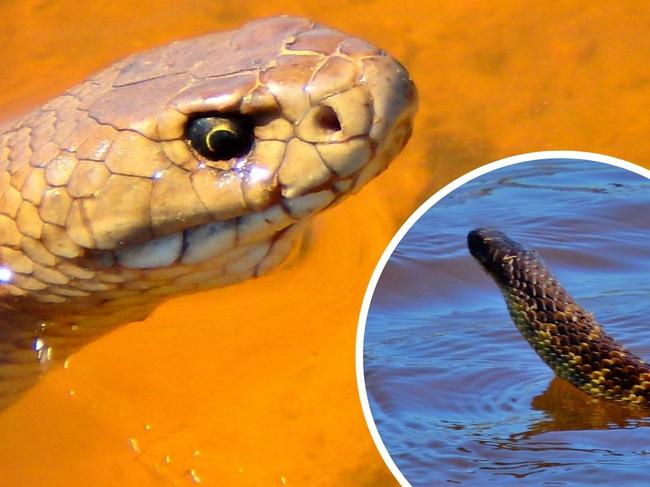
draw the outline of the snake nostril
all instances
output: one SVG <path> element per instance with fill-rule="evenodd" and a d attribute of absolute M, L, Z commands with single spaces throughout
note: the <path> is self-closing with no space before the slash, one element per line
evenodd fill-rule
<path fill-rule="evenodd" d="M 341 130 L 341 124 L 338 116 L 336 112 L 331 107 L 327 106 L 321 106 L 315 118 L 316 123 L 325 130 L 329 132 L 337 132 Z"/>

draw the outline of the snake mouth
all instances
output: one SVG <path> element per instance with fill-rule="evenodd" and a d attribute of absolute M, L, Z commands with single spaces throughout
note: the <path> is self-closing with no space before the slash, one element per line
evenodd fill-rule
<path fill-rule="evenodd" d="M 238 249 L 264 242 L 271 244 L 280 238 L 298 223 L 306 220 L 345 197 L 349 187 L 340 187 L 334 182 L 314 189 L 309 193 L 288 198 L 278 194 L 262 208 L 248 209 L 248 212 L 225 219 L 218 219 L 180 229 L 176 231 L 106 251 L 110 255 L 108 265 L 102 267 L 118 267 L 144 270 L 169 267 L 173 265 L 193 266 L 225 256 L 234 257 Z M 263 254 L 256 257 L 262 259 Z"/>
<path fill-rule="evenodd" d="M 263 211 L 252 213 L 222 221 L 216 221 L 198 225 L 141 243 L 130 245 L 114 251 L 114 262 L 122 268 L 143 270 L 169 267 L 174 265 L 193 266 L 221 257 L 239 248 L 244 248 L 263 242 L 271 243 L 281 234 L 298 222 L 299 218 L 287 212 L 281 203 L 275 203 Z M 258 259 L 263 259 L 265 255 L 259 255 Z M 307 207 L 301 210 L 308 211 Z"/>

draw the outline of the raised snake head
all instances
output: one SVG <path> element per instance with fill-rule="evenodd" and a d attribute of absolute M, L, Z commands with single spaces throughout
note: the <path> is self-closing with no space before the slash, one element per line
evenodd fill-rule
<path fill-rule="evenodd" d="M 0 209 L 0 268 L 1 292 L 30 309 L 41 302 L 44 318 L 57 309 L 70 313 L 111 314 L 181 292 L 232 283 L 264 273 L 280 264 L 290 251 L 298 224 L 362 186 L 383 170 L 408 141 L 417 104 L 415 87 L 403 67 L 385 52 L 361 40 L 299 18 L 280 17 L 251 22 L 238 30 L 177 42 L 123 60 L 87 80 L 0 133 Z"/>

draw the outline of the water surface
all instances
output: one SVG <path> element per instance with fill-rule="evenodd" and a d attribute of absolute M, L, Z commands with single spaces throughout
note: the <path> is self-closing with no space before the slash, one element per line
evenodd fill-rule
<path fill-rule="evenodd" d="M 497 227 L 515 240 L 537 249 L 565 287 L 614 337 L 645 358 L 650 357 L 650 328 L 647 317 L 650 312 L 650 214 L 650 183 L 645 177 L 615 166 L 580 160 L 546 160 L 517 164 L 482 175 L 441 199 L 414 225 L 394 251 L 378 283 L 367 320 L 364 348 L 365 378 L 371 409 L 381 437 L 396 464 L 412 485 L 611 485 L 624 479 L 623 485 L 642 485 L 648 478 L 650 411 L 592 398 L 556 378 L 525 341 L 511 322 L 499 290 L 466 250 L 466 232 L 479 226 Z"/>

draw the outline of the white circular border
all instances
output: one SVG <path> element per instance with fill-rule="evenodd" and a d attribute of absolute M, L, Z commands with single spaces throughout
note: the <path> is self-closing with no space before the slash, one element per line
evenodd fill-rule
<path fill-rule="evenodd" d="M 366 390 L 363 366 L 363 347 L 366 323 L 371 301 L 380 276 L 398 244 L 417 221 L 440 200 L 464 184 L 494 170 L 519 163 L 550 159 L 570 159 L 604 163 L 622 168 L 650 179 L 650 170 L 629 162 L 617 158 L 594 153 L 579 151 L 539 151 L 509 157 L 484 165 L 465 174 L 442 188 L 423 203 L 404 223 L 392 239 L 383 253 L 374 270 L 368 285 L 363 301 L 358 322 L 356 342 L 356 373 L 358 390 L 364 416 L 372 437 L 384 461 L 400 484 L 405 487 L 412 487 L 392 459 L 380 436 L 372 415 Z"/>

